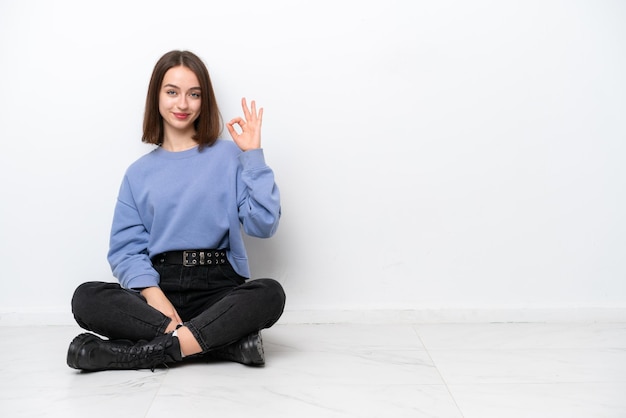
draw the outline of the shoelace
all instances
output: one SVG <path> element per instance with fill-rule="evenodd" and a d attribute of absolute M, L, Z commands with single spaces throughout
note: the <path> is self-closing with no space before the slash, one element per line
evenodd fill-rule
<path fill-rule="evenodd" d="M 136 363 L 144 367 L 149 367 L 153 373 L 157 366 L 162 365 L 168 367 L 165 361 L 166 354 L 165 353 L 166 348 L 162 341 L 155 344 L 150 344 L 145 341 L 141 341 L 130 347 L 113 347 L 112 350 L 117 352 L 119 357 L 117 362 L 120 364 Z"/>

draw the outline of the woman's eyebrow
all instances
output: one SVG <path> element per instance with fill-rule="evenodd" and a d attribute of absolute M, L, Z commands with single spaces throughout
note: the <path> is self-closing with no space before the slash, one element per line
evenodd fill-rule
<path fill-rule="evenodd" d="M 181 88 L 173 84 L 167 84 L 162 87 L 166 88 L 164 87 L 169 87 L 179 89 Z M 201 87 L 192 87 L 188 90 L 201 90 Z"/>

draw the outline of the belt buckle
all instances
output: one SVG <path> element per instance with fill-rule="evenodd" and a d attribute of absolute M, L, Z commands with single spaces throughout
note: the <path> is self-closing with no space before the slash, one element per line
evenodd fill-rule
<path fill-rule="evenodd" d="M 197 255 L 197 251 L 183 251 L 183 259 L 182 261 L 184 266 L 193 266 L 197 265 L 197 261 L 195 258 Z M 190 255 L 194 258 L 191 262 L 188 259 Z"/>

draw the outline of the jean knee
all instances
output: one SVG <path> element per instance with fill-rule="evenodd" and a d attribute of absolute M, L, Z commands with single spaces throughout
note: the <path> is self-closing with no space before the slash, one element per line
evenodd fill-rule
<path fill-rule="evenodd" d="M 277 319 L 282 315 L 285 305 L 286 299 L 286 295 L 282 286 L 279 282 L 273 279 L 265 278 L 267 279 L 262 279 L 254 280 L 259 282 L 264 290 L 264 294 L 266 301 L 267 306 L 272 306 L 276 310 L 275 314 Z"/>
<path fill-rule="evenodd" d="M 81 317 L 94 309 L 95 300 L 98 300 L 99 295 L 103 288 L 107 287 L 107 283 L 103 282 L 85 282 L 77 287 L 74 292 L 72 297 L 71 304 L 72 312 L 76 318 Z"/>
<path fill-rule="evenodd" d="M 257 279 L 250 282 L 257 284 L 267 295 L 279 298 L 280 299 L 285 299 L 285 293 L 283 288 L 281 284 L 277 281 L 273 279 L 269 278 L 260 278 L 262 279 Z"/>

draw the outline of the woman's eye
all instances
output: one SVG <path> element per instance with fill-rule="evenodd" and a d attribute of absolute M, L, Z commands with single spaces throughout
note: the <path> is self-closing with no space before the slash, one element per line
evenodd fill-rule
<path fill-rule="evenodd" d="M 200 93 L 194 92 L 195 93 L 191 93 L 190 96 L 194 98 L 199 98 L 201 97 Z"/>
<path fill-rule="evenodd" d="M 166 93 L 168 95 L 174 95 L 177 93 L 173 90 L 167 90 Z"/>

